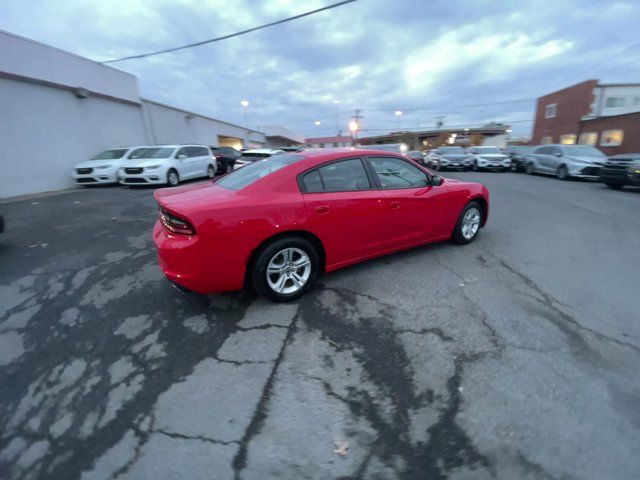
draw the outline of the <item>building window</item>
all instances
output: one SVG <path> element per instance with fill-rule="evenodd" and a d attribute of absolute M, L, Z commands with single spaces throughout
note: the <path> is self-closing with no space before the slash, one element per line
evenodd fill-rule
<path fill-rule="evenodd" d="M 557 103 L 553 103 L 555 104 L 550 104 L 545 106 L 545 118 L 549 119 L 550 118 L 554 118 L 556 117 L 557 109 Z"/>
<path fill-rule="evenodd" d="M 576 134 L 564 134 L 560 136 L 560 143 L 563 144 L 572 145 L 576 143 L 576 138 L 577 138 Z"/>
<path fill-rule="evenodd" d="M 597 142 L 597 132 L 584 132 L 580 134 L 578 142 L 579 144 L 586 145 L 595 146 Z"/>
<path fill-rule="evenodd" d="M 541 139 L 541 144 L 549 144 L 553 143 L 553 138 L 550 136 L 543 136 Z"/>
<path fill-rule="evenodd" d="M 622 144 L 623 140 L 624 134 L 623 130 L 619 129 L 613 130 L 607 130 L 602 133 L 600 143 L 601 146 L 618 146 Z"/>
<path fill-rule="evenodd" d="M 609 97 L 607 98 L 606 99 L 606 107 L 609 108 L 621 108 L 625 106 L 625 97 Z"/>

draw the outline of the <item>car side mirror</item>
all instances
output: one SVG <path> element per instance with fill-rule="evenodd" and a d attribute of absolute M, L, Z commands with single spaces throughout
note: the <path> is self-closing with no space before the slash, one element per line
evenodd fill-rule
<path fill-rule="evenodd" d="M 181 155 L 178 155 L 177 159 L 182 160 L 188 157 L 184 154 L 179 154 Z"/>
<path fill-rule="evenodd" d="M 443 178 L 437 175 L 435 175 L 431 177 L 431 185 L 434 186 L 439 186 L 443 184 L 444 180 Z"/>

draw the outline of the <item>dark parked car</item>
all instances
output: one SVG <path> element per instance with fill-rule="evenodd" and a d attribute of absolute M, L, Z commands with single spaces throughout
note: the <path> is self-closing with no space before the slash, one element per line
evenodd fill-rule
<path fill-rule="evenodd" d="M 525 161 L 525 157 L 533 151 L 534 146 L 509 146 L 502 151 L 511 158 L 511 170 L 515 172 L 521 171 L 525 171 L 526 162 Z"/>
<path fill-rule="evenodd" d="M 213 153 L 216 158 L 218 167 L 218 173 L 224 173 L 232 171 L 235 162 L 238 157 L 240 157 L 241 153 L 235 149 L 231 147 L 210 147 Z"/>
<path fill-rule="evenodd" d="M 424 164 L 424 156 L 423 152 L 419 151 L 409 151 L 407 154 L 408 157 L 417 162 L 421 164 Z"/>
<path fill-rule="evenodd" d="M 0 214 L 0 232 L 1 234 L 4 230 L 4 220 L 2 216 Z"/>
<path fill-rule="evenodd" d="M 600 180 L 609 187 L 615 189 L 619 189 L 626 185 L 635 186 L 640 186 L 640 153 L 633 153 L 631 154 L 622 154 L 610 157 L 605 164 L 600 170 Z"/>

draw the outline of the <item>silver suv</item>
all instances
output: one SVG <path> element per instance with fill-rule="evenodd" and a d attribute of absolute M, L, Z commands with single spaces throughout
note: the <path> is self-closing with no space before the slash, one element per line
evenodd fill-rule
<path fill-rule="evenodd" d="M 524 158 L 525 169 L 528 174 L 540 173 L 556 175 L 559 179 L 566 180 L 572 177 L 594 179 L 598 179 L 600 168 L 603 166 L 607 159 L 604 153 L 597 148 L 585 145 L 571 145 L 553 144 L 538 146 Z"/>

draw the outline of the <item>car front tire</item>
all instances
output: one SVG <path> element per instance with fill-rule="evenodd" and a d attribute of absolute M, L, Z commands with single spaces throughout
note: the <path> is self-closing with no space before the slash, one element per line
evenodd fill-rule
<path fill-rule="evenodd" d="M 171 168 L 167 173 L 167 181 L 168 185 L 172 186 L 176 186 L 180 183 L 180 179 L 178 173 L 175 169 Z"/>
<path fill-rule="evenodd" d="M 214 166 L 210 164 L 207 168 L 207 177 L 211 179 L 214 178 L 216 172 L 216 168 L 214 168 Z"/>
<path fill-rule="evenodd" d="M 251 275 L 252 285 L 259 294 L 275 302 L 287 302 L 299 298 L 310 289 L 317 277 L 320 266 L 319 254 L 314 246 L 304 238 L 296 236 L 278 238 L 267 245 L 258 253 L 251 269 Z"/>
<path fill-rule="evenodd" d="M 562 166 L 559 166 L 556 172 L 556 175 L 558 179 L 563 180 L 568 180 L 569 178 L 569 174 L 566 166 L 564 165 L 560 165 Z"/>
<path fill-rule="evenodd" d="M 479 232 L 484 213 L 484 210 L 480 204 L 476 201 L 471 201 L 464 208 L 460 215 L 452 236 L 452 242 L 462 245 L 470 243 L 474 240 Z"/>
<path fill-rule="evenodd" d="M 609 183 L 605 182 L 605 185 L 610 188 L 614 190 L 619 190 L 623 188 L 623 185 L 619 183 Z"/>

